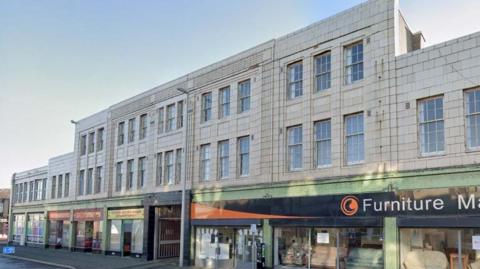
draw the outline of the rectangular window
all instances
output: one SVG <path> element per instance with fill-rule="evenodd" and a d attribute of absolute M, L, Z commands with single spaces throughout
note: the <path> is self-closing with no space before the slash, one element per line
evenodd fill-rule
<path fill-rule="evenodd" d="M 331 165 L 331 120 L 323 120 L 317 122 L 314 124 L 315 134 L 316 167 L 319 167 Z"/>
<path fill-rule="evenodd" d="M 62 198 L 63 190 L 63 175 L 58 175 L 58 181 L 57 194 L 57 198 Z"/>
<path fill-rule="evenodd" d="M 288 84 L 288 91 L 287 89 L 288 97 L 289 99 L 293 99 L 297 97 L 302 96 L 303 92 L 303 66 L 302 62 L 297 62 L 287 66 L 287 70 L 288 78 L 287 76 Z"/>
<path fill-rule="evenodd" d="M 250 101 L 251 89 L 250 80 L 245 80 L 247 81 L 240 82 L 238 85 L 238 101 L 239 113 L 241 113 L 250 110 Z"/>
<path fill-rule="evenodd" d="M 116 165 L 116 175 L 115 186 L 115 190 L 116 192 L 120 192 L 122 189 L 122 180 L 123 175 L 122 174 L 122 170 L 123 162 L 117 162 Z"/>
<path fill-rule="evenodd" d="M 34 191 L 34 182 L 32 181 L 30 181 L 29 186 L 29 200 L 30 202 L 33 201 Z"/>
<path fill-rule="evenodd" d="M 104 136 L 104 128 L 101 128 L 97 130 L 97 143 L 96 148 L 97 146 L 97 151 L 99 151 L 103 150 Z"/>
<path fill-rule="evenodd" d="M 363 63 L 363 42 L 359 42 L 345 47 L 345 84 L 351 84 L 355 82 L 363 79 L 364 75 L 363 68 L 364 70 Z"/>
<path fill-rule="evenodd" d="M 345 126 L 346 156 L 346 164 L 353 164 L 360 163 L 364 161 L 364 125 L 363 112 L 345 116 Z"/>
<path fill-rule="evenodd" d="M 35 180 L 35 184 L 34 197 L 34 201 L 37 201 L 39 197 L 38 196 L 39 185 L 39 181 L 37 180 Z"/>
<path fill-rule="evenodd" d="M 96 175 L 95 176 L 94 193 L 96 194 L 101 192 L 102 182 L 102 166 L 98 166 L 95 171 Z"/>
<path fill-rule="evenodd" d="M 42 198 L 43 189 L 47 187 L 43 185 L 44 181 L 41 179 L 35 181 L 38 182 L 37 196 L 37 200 L 41 200 Z"/>
<path fill-rule="evenodd" d="M 93 186 L 93 168 L 89 168 L 87 171 L 86 189 L 86 195 L 92 194 Z"/>
<path fill-rule="evenodd" d="M 227 87 L 221 88 L 219 91 L 219 118 L 223 118 L 229 116 L 230 114 L 230 88 L 228 85 Z"/>
<path fill-rule="evenodd" d="M 206 93 L 202 94 L 202 104 L 201 102 L 202 108 L 202 112 L 201 116 L 202 118 L 202 122 L 206 122 L 210 120 L 211 119 L 212 107 L 212 96 L 211 92 Z"/>
<path fill-rule="evenodd" d="M 27 201 L 28 191 L 28 183 L 26 182 L 23 183 L 24 186 L 23 191 L 24 189 L 23 200 L 22 202 L 26 202 Z M 45 197 L 45 195 L 42 196 Z M 43 200 L 45 200 L 44 198 Z"/>
<path fill-rule="evenodd" d="M 87 141 L 87 137 L 86 135 L 82 135 L 80 139 L 80 155 L 82 155 L 82 156 L 86 154 L 86 147 Z"/>
<path fill-rule="evenodd" d="M 142 114 L 140 117 L 140 123 L 139 136 L 139 140 L 145 139 L 147 132 L 147 114 Z"/>
<path fill-rule="evenodd" d="M 134 141 L 135 137 L 135 118 L 133 118 L 128 121 L 128 141 L 129 143 Z"/>
<path fill-rule="evenodd" d="M 134 160 L 132 159 L 127 161 L 127 175 L 126 190 L 130 190 L 133 186 L 133 178 L 134 170 L 133 172 L 134 166 L 133 168 Z"/>
<path fill-rule="evenodd" d="M 226 140 L 218 142 L 218 164 L 219 169 L 218 173 L 220 179 L 228 178 L 229 176 L 229 140 Z"/>
<path fill-rule="evenodd" d="M 40 199 L 45 200 L 46 196 L 46 192 L 47 180 L 45 177 L 42 181 L 42 187 L 43 185 L 42 192 L 41 196 L 42 198 Z"/>
<path fill-rule="evenodd" d="M 183 101 L 179 101 L 177 104 L 177 129 L 179 129 L 183 127 L 184 118 L 183 111 Z"/>
<path fill-rule="evenodd" d="M 466 124 L 466 130 L 467 150 L 475 150 L 480 149 L 480 89 L 476 89 L 465 92 Z"/>
<path fill-rule="evenodd" d="M 56 185 L 57 179 L 56 181 L 56 176 L 54 176 L 52 177 L 51 186 L 51 199 L 55 199 L 56 193 Z"/>
<path fill-rule="evenodd" d="M 144 157 L 142 157 L 138 159 L 138 164 L 137 183 L 137 188 L 141 188 L 144 186 L 146 173 L 146 158 Z"/>
<path fill-rule="evenodd" d="M 159 108 L 158 113 L 158 133 L 160 134 L 164 132 L 164 116 L 165 118 L 164 112 L 164 108 L 162 107 L 163 108 Z"/>
<path fill-rule="evenodd" d="M 68 173 L 66 173 L 64 179 L 65 183 L 64 186 L 65 184 L 64 191 L 64 197 L 68 197 L 69 195 L 69 185 L 70 181 L 69 183 L 70 174 Z"/>
<path fill-rule="evenodd" d="M 328 89 L 331 87 L 331 54 L 330 52 L 326 52 L 315 57 L 315 72 L 316 90 L 317 92 Z"/>
<path fill-rule="evenodd" d="M 244 136 L 246 137 L 242 137 L 238 138 L 238 151 L 239 175 L 242 176 L 247 176 L 249 173 L 249 149 L 250 149 L 249 145 L 250 137 L 248 136 Z"/>
<path fill-rule="evenodd" d="M 205 181 L 209 181 L 210 179 L 210 161 L 211 157 L 210 150 L 210 144 L 203 144 L 205 145 L 201 145 L 200 152 L 200 176 L 201 180 Z"/>
<path fill-rule="evenodd" d="M 167 119 L 166 132 L 172 131 L 176 129 L 175 114 L 176 114 L 175 109 L 175 104 L 172 104 L 167 106 L 166 111 L 167 115 Z"/>
<path fill-rule="evenodd" d="M 22 201 L 24 199 L 22 198 L 23 192 L 23 183 L 19 183 L 21 184 L 15 184 L 15 190 L 14 194 L 13 203 L 18 203 Z"/>
<path fill-rule="evenodd" d="M 289 171 L 293 171 L 297 170 L 302 169 L 303 165 L 303 144 L 302 146 L 303 139 L 303 135 L 302 126 L 295 126 L 293 127 L 289 127 L 287 131 L 288 137 L 288 164 Z"/>
<path fill-rule="evenodd" d="M 157 153 L 156 166 L 156 185 L 158 186 L 163 184 L 163 176 L 162 178 L 163 172 L 163 157 L 162 159 L 163 154 L 161 153 Z"/>
<path fill-rule="evenodd" d="M 180 183 L 181 179 L 182 169 L 182 149 L 178 149 L 177 148 L 175 157 L 176 159 L 175 164 L 176 162 L 175 171 L 175 182 L 176 184 Z"/>
<path fill-rule="evenodd" d="M 89 154 L 94 152 L 95 148 L 95 144 L 94 137 L 95 139 L 95 134 L 96 133 L 92 132 L 88 134 L 88 152 Z"/>
<path fill-rule="evenodd" d="M 174 180 L 174 160 L 173 151 L 167 151 L 169 152 L 165 152 L 165 175 L 166 183 L 170 185 L 171 184 L 173 184 Z"/>
<path fill-rule="evenodd" d="M 124 143 L 125 133 L 124 135 L 125 122 L 121 122 L 118 124 L 117 137 L 117 145 L 123 145 Z"/>
<path fill-rule="evenodd" d="M 420 142 L 421 154 L 426 155 L 442 153 L 444 150 L 444 130 L 443 107 L 443 95 L 438 97 L 430 98 L 419 101 L 419 109 L 418 113 L 419 120 Z"/>
<path fill-rule="evenodd" d="M 85 172 L 84 170 L 80 170 L 79 174 L 78 187 L 78 195 L 80 196 L 84 195 L 85 181 Z"/>

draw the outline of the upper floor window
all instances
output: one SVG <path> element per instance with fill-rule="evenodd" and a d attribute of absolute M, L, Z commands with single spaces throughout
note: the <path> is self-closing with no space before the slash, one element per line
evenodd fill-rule
<path fill-rule="evenodd" d="M 22 202 L 26 202 L 27 200 L 28 192 L 27 188 L 28 190 L 28 184 L 29 183 L 25 182 L 22 184 L 24 185 L 23 189 L 24 193 L 23 194 L 23 198 Z M 44 190 L 43 198 L 44 196 L 43 200 L 45 200 L 45 195 L 46 187 Z M 47 184 L 45 183 L 44 183 L 45 185 Z M 44 180 L 46 181 L 45 178 Z"/>
<path fill-rule="evenodd" d="M 64 179 L 65 184 L 63 185 L 65 185 L 64 190 L 64 197 L 68 197 L 69 195 L 69 191 L 70 185 L 69 187 L 70 181 L 70 174 L 68 173 L 66 173 Z"/>
<path fill-rule="evenodd" d="M 250 142 L 250 138 L 249 136 L 246 136 L 238 138 L 238 152 L 239 176 L 248 176 L 249 174 L 249 152 L 250 146 L 249 148 Z"/>
<path fill-rule="evenodd" d="M 181 181 L 182 167 L 182 150 L 181 148 L 176 150 L 175 159 L 176 159 L 175 162 L 176 163 L 175 168 L 175 183 L 177 184 Z"/>
<path fill-rule="evenodd" d="M 294 126 L 288 128 L 287 132 L 288 136 L 288 155 L 289 171 L 293 171 L 297 170 L 302 169 L 303 165 L 303 148 L 302 144 L 303 138 L 302 126 Z"/>
<path fill-rule="evenodd" d="M 116 164 L 116 168 L 115 185 L 115 190 L 116 192 L 120 192 L 122 188 L 122 176 L 123 178 L 122 170 L 123 162 L 117 162 Z"/>
<path fill-rule="evenodd" d="M 212 96 L 211 92 L 206 93 L 202 94 L 202 104 L 201 102 L 202 108 L 202 112 L 201 116 L 202 118 L 202 122 L 206 122 L 210 120 L 212 115 Z"/>
<path fill-rule="evenodd" d="M 326 166 L 331 164 L 331 122 L 332 121 L 328 120 L 317 121 L 314 125 L 315 133 L 315 145 L 316 167 Z"/>
<path fill-rule="evenodd" d="M 158 113 L 158 133 L 160 134 L 164 132 L 164 116 L 165 118 L 164 112 L 164 108 L 162 107 L 163 108 L 159 108 Z"/>
<path fill-rule="evenodd" d="M 465 92 L 465 97 L 466 119 L 466 128 L 467 148 L 470 150 L 475 150 L 480 148 L 480 89 L 476 89 L 474 90 L 470 90 Z"/>
<path fill-rule="evenodd" d="M 134 141 L 135 137 L 135 118 L 131 118 L 133 119 L 129 119 L 128 124 L 128 141 L 129 143 Z"/>
<path fill-rule="evenodd" d="M 227 87 L 221 88 L 219 91 L 219 118 L 223 118 L 229 116 L 230 114 L 230 88 L 228 85 Z"/>
<path fill-rule="evenodd" d="M 418 104 L 419 108 L 418 113 L 419 120 L 420 142 L 420 150 L 422 155 L 426 155 L 442 153 L 444 150 L 444 130 L 443 107 L 443 96 L 436 97 L 420 100 Z"/>
<path fill-rule="evenodd" d="M 163 157 L 162 159 L 163 154 L 161 153 L 157 153 L 156 160 L 156 185 L 158 186 L 162 184 L 163 184 L 163 176 L 162 178 L 163 172 Z"/>
<path fill-rule="evenodd" d="M 146 169 L 146 158 L 144 157 L 142 157 L 138 159 L 138 165 L 137 182 L 137 186 L 138 188 L 142 188 L 144 185 Z"/>
<path fill-rule="evenodd" d="M 88 153 L 93 153 L 95 148 L 95 142 L 94 140 L 95 134 L 96 133 L 92 132 L 88 134 Z"/>
<path fill-rule="evenodd" d="M 51 199 L 55 199 L 56 193 L 56 187 L 57 177 L 55 176 L 52 177 L 51 186 Z"/>
<path fill-rule="evenodd" d="M 227 178 L 229 175 L 229 140 L 226 140 L 218 142 L 218 167 L 219 178 L 222 179 Z"/>
<path fill-rule="evenodd" d="M 85 155 L 86 153 L 87 137 L 86 135 L 82 135 L 80 139 L 80 153 L 81 155 Z"/>
<path fill-rule="evenodd" d="M 179 129 L 183 127 L 184 121 L 184 110 L 183 106 L 184 102 L 183 101 L 179 101 L 177 104 L 177 129 Z"/>
<path fill-rule="evenodd" d="M 62 198 L 63 190 L 63 175 L 58 175 L 58 181 L 57 194 L 57 198 Z"/>
<path fill-rule="evenodd" d="M 134 166 L 134 160 L 132 159 L 127 161 L 127 171 L 126 186 L 126 190 L 130 190 L 133 186 L 133 179 L 134 169 L 133 164 Z"/>
<path fill-rule="evenodd" d="M 345 116 L 345 130 L 346 164 L 353 164 L 360 163 L 364 161 L 364 125 L 363 112 L 358 113 Z"/>
<path fill-rule="evenodd" d="M 206 181 L 210 180 L 210 162 L 211 158 L 210 149 L 210 144 L 205 144 L 200 146 L 200 176 L 201 180 Z"/>
<path fill-rule="evenodd" d="M 301 61 L 299 62 L 293 63 L 287 66 L 288 82 L 288 98 L 291 99 L 301 96 L 303 93 L 303 65 Z"/>
<path fill-rule="evenodd" d="M 45 177 L 42 181 L 41 179 L 42 185 L 41 196 L 42 198 L 40 199 L 45 200 L 46 196 L 46 192 L 47 180 Z"/>
<path fill-rule="evenodd" d="M 363 79 L 364 75 L 363 56 L 363 41 L 345 47 L 345 84 L 351 84 L 355 82 Z"/>
<path fill-rule="evenodd" d="M 145 139 L 147 132 L 147 114 L 142 114 L 140 117 L 140 121 L 139 136 L 139 140 Z"/>
<path fill-rule="evenodd" d="M 80 196 L 84 195 L 85 181 L 85 170 L 80 170 L 79 172 L 78 189 L 78 195 Z"/>
<path fill-rule="evenodd" d="M 165 175 L 166 183 L 170 185 L 171 184 L 173 184 L 174 180 L 174 155 L 173 151 L 169 151 L 165 152 Z"/>
<path fill-rule="evenodd" d="M 94 193 L 96 194 L 101 192 L 102 182 L 102 166 L 97 166 L 95 170 L 95 176 Z"/>
<path fill-rule="evenodd" d="M 93 188 L 93 168 L 89 168 L 87 171 L 86 188 L 86 195 L 92 194 Z"/>
<path fill-rule="evenodd" d="M 247 81 L 240 82 L 238 85 L 238 104 L 239 110 L 238 108 L 239 113 L 250 110 L 250 103 L 251 89 L 250 80 L 245 80 Z"/>
<path fill-rule="evenodd" d="M 124 143 L 125 134 L 124 133 L 125 126 L 125 122 L 119 122 L 118 126 L 117 135 L 117 145 L 123 145 Z"/>
<path fill-rule="evenodd" d="M 38 197 L 39 189 L 39 184 L 40 184 L 42 183 L 38 180 L 35 180 L 34 182 L 35 186 L 34 193 L 34 201 L 40 200 L 39 199 L 39 195 Z"/>
<path fill-rule="evenodd" d="M 104 138 L 104 128 L 101 128 L 97 130 L 97 143 L 96 148 L 97 146 L 97 151 L 99 151 L 103 150 Z"/>
<path fill-rule="evenodd" d="M 32 181 L 30 181 L 29 186 L 29 202 L 33 201 L 34 199 L 34 182 Z"/>
<path fill-rule="evenodd" d="M 326 52 L 315 57 L 315 72 L 316 92 L 328 89 L 331 87 L 331 54 L 330 52 Z"/>
<path fill-rule="evenodd" d="M 171 131 L 176 129 L 175 114 L 176 114 L 175 109 L 175 104 L 171 104 L 166 107 L 167 118 L 166 131 L 167 132 Z"/>

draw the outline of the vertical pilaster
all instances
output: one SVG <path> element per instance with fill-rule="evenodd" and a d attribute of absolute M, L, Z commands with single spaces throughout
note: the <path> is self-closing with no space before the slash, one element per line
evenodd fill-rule
<path fill-rule="evenodd" d="M 73 215 L 74 211 L 72 208 L 70 211 L 70 225 L 69 238 L 70 236 L 69 245 L 69 250 L 72 252 L 75 244 L 75 230 L 76 228 L 74 224 L 74 220 Z"/>
<path fill-rule="evenodd" d="M 399 240 L 396 222 L 396 217 L 386 217 L 384 220 L 384 251 L 385 251 L 384 255 L 385 269 L 399 269 L 399 253 L 398 248 L 399 244 Z"/>
<path fill-rule="evenodd" d="M 107 244 L 109 236 L 110 231 L 108 229 L 108 208 L 105 206 L 104 205 L 103 212 L 103 216 L 102 231 L 102 236 L 101 241 L 102 239 L 101 250 L 104 255 L 105 254 L 107 249 Z"/>
<path fill-rule="evenodd" d="M 265 219 L 263 222 L 263 235 L 265 247 L 265 263 L 267 268 L 273 268 L 273 263 L 272 259 L 273 255 L 273 231 L 272 227 L 269 223 L 269 220 Z"/>
<path fill-rule="evenodd" d="M 48 245 L 49 226 L 48 223 L 48 211 L 45 210 L 44 212 L 44 216 L 43 227 L 44 227 L 43 242 L 44 245 L 42 246 L 46 248 Z"/>

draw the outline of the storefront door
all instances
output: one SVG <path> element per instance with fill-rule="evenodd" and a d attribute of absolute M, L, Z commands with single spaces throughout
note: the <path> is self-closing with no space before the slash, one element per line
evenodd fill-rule
<path fill-rule="evenodd" d="M 180 206 L 176 205 L 170 206 L 164 206 L 156 208 L 157 222 L 156 228 L 157 232 L 157 253 L 156 257 L 157 259 L 173 257 L 178 257 L 180 250 L 180 237 L 181 223 L 180 216 L 181 210 Z"/>
<path fill-rule="evenodd" d="M 130 256 L 131 252 L 132 242 L 132 229 L 133 223 L 131 220 L 127 220 L 123 222 L 123 255 L 126 256 Z"/>

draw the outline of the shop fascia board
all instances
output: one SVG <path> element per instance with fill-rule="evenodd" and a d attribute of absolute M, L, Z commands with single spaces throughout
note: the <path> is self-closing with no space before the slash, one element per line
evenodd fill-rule
<path fill-rule="evenodd" d="M 381 174 L 338 178 L 327 180 L 323 179 L 301 180 L 286 182 L 277 182 L 244 186 L 240 186 L 203 190 L 197 190 L 192 192 L 194 202 L 200 202 L 224 200 L 249 199 L 254 199 L 276 197 L 310 196 L 325 195 L 330 195 L 350 193 L 383 192 L 387 191 L 419 189 L 456 187 L 480 185 L 480 168 L 468 166 L 444 169 L 410 171 L 408 172 Z"/>

